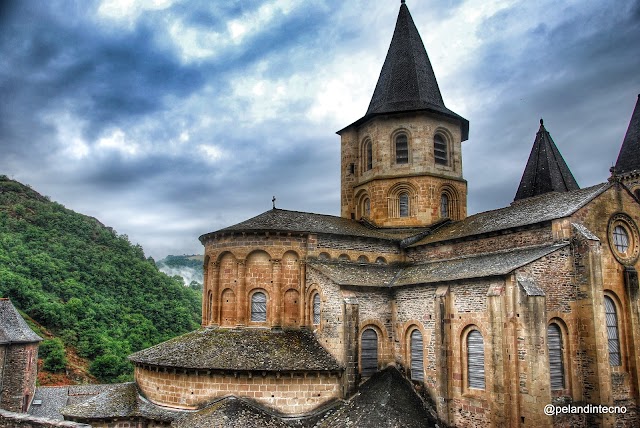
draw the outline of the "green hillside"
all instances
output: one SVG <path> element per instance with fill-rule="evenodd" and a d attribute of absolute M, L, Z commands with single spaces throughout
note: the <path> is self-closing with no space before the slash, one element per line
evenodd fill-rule
<path fill-rule="evenodd" d="M 78 354 L 91 360 L 90 372 L 102 381 L 113 382 L 129 379 L 133 369 L 126 359 L 128 354 L 197 328 L 200 320 L 201 294 L 158 271 L 153 260 L 146 258 L 141 247 L 130 243 L 126 235 L 120 235 L 95 219 L 71 211 L 19 183 L 0 175 L 0 296 L 10 298 L 15 305 L 62 340 L 66 346 L 75 348 Z"/>

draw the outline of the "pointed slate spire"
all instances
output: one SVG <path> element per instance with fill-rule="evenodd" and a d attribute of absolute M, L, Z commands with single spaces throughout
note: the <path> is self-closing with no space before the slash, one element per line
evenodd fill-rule
<path fill-rule="evenodd" d="M 640 95 L 638 95 L 638 99 L 627 130 L 615 167 L 615 174 L 624 174 L 635 171 L 640 171 Z"/>
<path fill-rule="evenodd" d="M 402 1 L 391 43 L 374 92 L 365 116 L 351 125 L 357 125 L 376 115 L 412 111 L 429 111 L 455 119 L 461 122 L 462 134 L 462 141 L 468 140 L 469 121 L 446 108 L 431 64 L 424 45 L 406 4 Z"/>
<path fill-rule="evenodd" d="M 580 189 L 570 170 L 545 127 L 541 118 L 540 123 L 540 127 L 519 186 L 514 201 L 555 191 L 558 192 L 564 192 Z"/>

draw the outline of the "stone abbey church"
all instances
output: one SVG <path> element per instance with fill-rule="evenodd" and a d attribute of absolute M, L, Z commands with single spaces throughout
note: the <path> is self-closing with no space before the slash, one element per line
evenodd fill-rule
<path fill-rule="evenodd" d="M 33 383 L 23 382 L 23 393 L 2 400 L 2 407 L 17 411 L 28 409 L 33 416 L 53 416 L 44 409 L 54 407 L 66 420 L 106 427 L 203 426 L 397 427 L 543 427 L 640 426 L 640 306 L 637 274 L 640 243 L 640 99 L 636 107 L 608 182 L 581 190 L 542 121 L 513 203 L 507 207 L 467 216 L 467 185 L 462 173 L 461 143 L 468 138 L 469 122 L 446 107 L 420 35 L 403 0 L 390 47 L 366 115 L 341 130 L 341 217 L 274 208 L 244 222 L 200 236 L 205 249 L 202 328 L 129 356 L 135 367 L 135 383 L 89 387 L 37 388 L 34 400 Z M 545 415 L 548 406 L 618 406 L 618 412 Z"/>

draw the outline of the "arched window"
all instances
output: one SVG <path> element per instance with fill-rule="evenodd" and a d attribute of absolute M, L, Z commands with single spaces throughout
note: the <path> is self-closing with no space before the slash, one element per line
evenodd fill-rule
<path fill-rule="evenodd" d="M 320 323 L 321 318 L 320 305 L 320 294 L 316 293 L 313 298 L 312 310 L 313 312 L 313 324 L 315 325 L 319 325 Z"/>
<path fill-rule="evenodd" d="M 401 192 L 398 197 L 399 203 L 399 217 L 409 217 L 410 213 L 410 209 L 409 194 L 405 192 Z"/>
<path fill-rule="evenodd" d="M 606 322 L 608 337 L 608 341 L 609 361 L 611 366 L 621 366 L 621 359 L 619 335 L 618 322 L 616 308 L 614 302 L 609 296 L 604 296 Z"/>
<path fill-rule="evenodd" d="M 468 388 L 485 389 L 485 376 L 484 353 L 484 344 L 482 334 L 477 330 L 472 330 L 467 336 L 467 358 L 468 380 Z"/>
<path fill-rule="evenodd" d="M 322 252 L 318 255 L 318 259 L 321 260 L 330 260 L 331 256 L 327 253 L 326 252 Z"/>
<path fill-rule="evenodd" d="M 434 137 L 434 156 L 436 164 L 444 165 L 448 165 L 448 156 L 447 143 L 444 137 L 437 133 Z"/>
<path fill-rule="evenodd" d="M 411 332 L 410 341 L 411 363 L 410 362 L 411 372 L 411 379 L 413 380 L 424 381 L 424 368 L 423 361 L 424 363 L 423 352 L 423 339 L 420 330 L 415 329 Z"/>
<path fill-rule="evenodd" d="M 339 261 L 350 261 L 350 259 L 349 255 L 345 254 L 341 254 L 338 258 Z"/>
<path fill-rule="evenodd" d="M 363 173 L 372 169 L 372 144 L 371 140 L 368 139 L 364 142 L 362 155 L 363 161 Z"/>
<path fill-rule="evenodd" d="M 385 265 L 387 264 L 387 260 L 383 257 L 380 256 L 379 258 L 378 256 L 375 262 L 375 263 L 379 265 Z"/>
<path fill-rule="evenodd" d="M 369 263 L 369 260 L 367 256 L 363 255 L 362 255 L 358 257 L 357 261 L 361 263 Z"/>
<path fill-rule="evenodd" d="M 378 368 L 378 337 L 376 331 L 371 328 L 366 328 L 361 335 L 361 372 L 362 376 L 369 376 L 377 372 Z"/>
<path fill-rule="evenodd" d="M 395 144 L 396 164 L 408 164 L 409 160 L 408 138 L 406 134 L 398 134 L 395 139 Z"/>
<path fill-rule="evenodd" d="M 441 194 L 441 198 L 440 215 L 442 219 L 447 218 L 450 216 L 449 209 L 449 197 L 446 192 Z"/>
<path fill-rule="evenodd" d="M 267 299 L 265 294 L 261 292 L 257 292 L 252 295 L 251 302 L 251 322 L 266 322 L 267 318 Z"/>
<path fill-rule="evenodd" d="M 550 376 L 550 380 L 551 390 L 561 390 L 565 388 L 564 369 L 564 364 L 563 359 L 564 355 L 561 329 L 557 324 L 553 323 L 548 326 L 547 336 L 548 334 L 548 341 Z"/>
<path fill-rule="evenodd" d="M 370 199 L 368 198 L 367 197 L 364 201 L 363 206 L 363 210 L 364 216 L 369 217 L 370 217 Z"/>

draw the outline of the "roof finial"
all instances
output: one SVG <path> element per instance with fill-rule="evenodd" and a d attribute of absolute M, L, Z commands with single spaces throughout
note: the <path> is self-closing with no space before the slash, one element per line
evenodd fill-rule
<path fill-rule="evenodd" d="M 543 126 L 544 122 L 543 124 L 543 120 L 541 117 L 540 121 L 540 125 Z"/>
<path fill-rule="evenodd" d="M 275 206 L 276 201 L 276 197 L 274 195 L 272 199 L 273 209 L 276 209 L 276 204 Z"/>
<path fill-rule="evenodd" d="M 405 0 L 401 0 L 401 4 L 405 4 Z"/>

